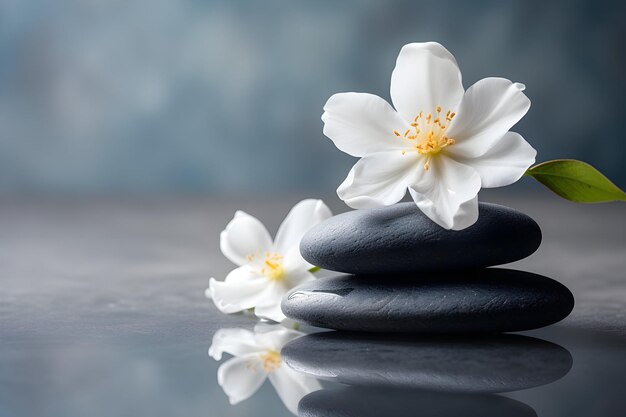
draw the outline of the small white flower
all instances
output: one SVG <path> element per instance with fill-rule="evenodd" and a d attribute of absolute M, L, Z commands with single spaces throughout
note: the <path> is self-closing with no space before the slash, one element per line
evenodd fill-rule
<path fill-rule="evenodd" d="M 223 282 L 211 278 L 209 287 L 206 292 L 206 296 L 214 301 L 215 305 L 224 313 L 234 313 L 253 308 L 258 317 L 266 318 L 279 322 L 286 319 L 280 307 L 282 296 L 293 287 L 315 278 L 308 270 L 314 266 L 302 259 L 299 250 L 300 239 L 311 227 L 333 215 L 321 200 L 306 199 L 300 202 L 293 207 L 280 226 L 273 242 L 264 224 L 257 219 L 239 210 L 220 236 L 220 245 L 222 253 L 239 267 L 229 273 Z"/>
<path fill-rule="evenodd" d="M 320 383 L 314 378 L 297 373 L 282 363 L 280 352 L 283 346 L 288 342 L 303 335 L 303 333 L 287 329 L 280 325 L 259 324 L 255 327 L 254 332 L 235 328 L 218 330 L 215 334 L 208 354 L 216 360 L 221 360 L 223 352 L 229 353 L 234 356 L 219 367 L 218 372 L 218 382 L 233 405 L 250 397 L 256 392 L 268 377 L 284 404 L 292 413 L 296 414 L 298 403 L 302 397 L 314 391 L 321 389 Z"/>
<path fill-rule="evenodd" d="M 380 207 L 393 204 L 403 199 L 407 189 L 418 207 L 432 220 L 446 229 L 460 230 L 472 225 L 478 218 L 477 194 L 480 189 L 508 185 L 518 180 L 535 160 L 536 151 L 518 134 L 508 130 L 528 112 L 530 101 L 523 93 L 524 85 L 500 78 L 484 78 L 464 92 L 460 71 L 452 54 L 437 42 L 406 44 L 400 52 L 391 79 L 391 98 L 396 110 L 379 96 L 362 93 L 342 93 L 333 95 L 324 106 L 324 132 L 340 150 L 360 158 L 336 192 L 352 208 Z"/>

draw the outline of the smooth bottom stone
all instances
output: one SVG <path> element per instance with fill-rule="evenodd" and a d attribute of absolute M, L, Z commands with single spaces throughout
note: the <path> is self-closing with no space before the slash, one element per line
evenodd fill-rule
<path fill-rule="evenodd" d="M 367 333 L 325 332 L 305 336 L 292 341 L 283 347 L 281 356 L 285 364 L 296 371 L 318 378 L 352 385 L 367 386 L 390 386 L 434 391 L 488 393 L 515 391 L 543 385 L 556 381 L 568 373 L 572 365 L 572 355 L 563 347 L 540 339 L 518 335 L 502 335 L 469 337 L 453 336 L 386 335 Z"/>
<path fill-rule="evenodd" d="M 404 390 L 385 388 L 348 387 L 337 389 L 316 391 L 302 398 L 298 407 L 298 416 L 303 417 L 376 417 L 387 416 L 402 417 L 537 417 L 536 413 L 530 406 L 518 401 L 496 395 L 482 394 L 456 394 L 421 392 L 413 390 Z"/>
<path fill-rule="evenodd" d="M 487 203 L 479 203 L 479 218 L 474 225 L 459 231 L 445 230 L 427 217 L 412 202 L 398 204 L 383 208 L 356 210 L 335 216 L 311 228 L 302 239 L 300 249 L 302 256 L 312 264 L 328 270 L 354 274 L 399 273 L 413 273 L 417 271 L 451 269 L 473 269 L 505 264 L 527 257 L 539 247 L 542 237 L 540 228 L 532 218 L 511 208 Z"/>
<path fill-rule="evenodd" d="M 506 332 L 529 330 L 546 326 L 560 321 L 572 311 L 574 304 L 573 295 L 565 286 L 549 278 L 527 272 L 494 268 L 484 270 L 441 273 L 420 273 L 413 276 L 381 275 L 347 275 L 310 281 L 294 289 L 283 298 L 282 309 L 287 317 L 313 326 L 339 330 L 373 332 L 467 333 Z"/>

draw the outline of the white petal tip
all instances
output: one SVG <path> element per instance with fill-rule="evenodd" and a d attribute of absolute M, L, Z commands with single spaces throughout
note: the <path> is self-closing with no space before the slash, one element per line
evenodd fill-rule
<path fill-rule="evenodd" d="M 222 359 L 222 355 L 221 352 L 215 352 L 213 348 L 211 346 L 208 351 L 208 355 L 215 360 L 218 361 Z"/>
<path fill-rule="evenodd" d="M 416 42 L 405 44 L 401 49 L 401 50 L 410 49 L 430 49 L 437 48 L 437 49 L 441 48 L 445 49 L 445 47 L 439 43 L 434 41 L 430 41 L 426 42 Z"/>
<path fill-rule="evenodd" d="M 446 230 L 459 231 L 460 231 L 472 226 L 473 225 L 476 223 L 477 219 L 472 222 L 465 223 L 463 224 L 455 225 L 451 228 Z"/>
<path fill-rule="evenodd" d="M 349 198 L 345 196 L 346 190 L 342 189 L 338 189 L 337 192 L 338 197 L 348 206 L 353 209 L 364 209 L 379 208 L 384 207 L 388 204 L 373 198 L 365 196 L 360 196 Z M 398 201 L 395 202 L 388 205 L 394 204 Z"/>
<path fill-rule="evenodd" d="M 514 86 L 520 91 L 524 91 L 526 88 L 525 84 L 516 82 L 515 84 L 514 82 Z"/>
<path fill-rule="evenodd" d="M 287 317 L 283 315 L 278 315 L 274 314 L 270 315 L 257 314 L 255 309 L 255 314 L 260 320 L 265 321 L 270 323 L 267 324 L 279 324 L 283 322 L 283 321 L 287 319 Z"/>

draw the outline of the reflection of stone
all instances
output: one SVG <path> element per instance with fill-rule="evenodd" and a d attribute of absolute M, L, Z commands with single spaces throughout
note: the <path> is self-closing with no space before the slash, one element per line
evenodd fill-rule
<path fill-rule="evenodd" d="M 442 391 L 471 392 L 503 392 L 519 390 L 542 385 L 555 381 L 567 374 L 572 364 L 572 358 L 569 352 L 561 346 L 539 339 L 518 335 L 498 335 L 482 337 L 450 337 L 360 334 L 336 332 L 328 332 L 304 336 L 285 345 L 281 353 L 285 363 L 297 371 L 319 378 L 328 379 L 352 385 L 373 386 L 391 386 Z"/>
<path fill-rule="evenodd" d="M 406 276 L 392 275 L 347 275 L 312 281 L 298 287 L 284 298 L 282 304 L 283 312 L 292 319 L 316 326 L 340 330 L 386 332 L 504 332 L 534 329 L 554 323 L 566 317 L 572 310 L 574 303 L 573 296 L 565 286 L 549 278 L 527 272 L 493 268 L 469 271 L 418 273 Z"/>
<path fill-rule="evenodd" d="M 314 392 L 304 397 L 300 402 L 298 408 L 298 415 L 302 417 L 379 417 L 384 416 L 397 417 L 536 417 L 535 411 L 527 405 L 518 401 L 496 395 L 480 394 L 458 394 L 425 392 L 387 388 L 363 387 L 344 387 L 346 388 L 323 390 Z"/>
<path fill-rule="evenodd" d="M 426 217 L 412 202 L 382 208 L 352 211 L 338 215 L 312 228 L 304 237 L 300 246 L 303 257 L 313 264 L 329 270 L 358 274 L 385 273 L 411 273 L 427 270 L 480 268 L 512 262 L 530 255 L 540 246 L 541 232 L 536 222 L 526 215 L 510 208 L 488 203 L 479 203 L 480 214 L 477 222 L 469 228 L 459 231 L 445 230 Z"/>

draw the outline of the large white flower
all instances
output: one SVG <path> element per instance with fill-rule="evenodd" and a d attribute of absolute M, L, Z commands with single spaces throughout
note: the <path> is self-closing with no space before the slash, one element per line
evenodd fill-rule
<path fill-rule="evenodd" d="M 293 413 L 297 414 L 297 405 L 301 398 L 311 392 L 321 389 L 321 385 L 316 379 L 296 372 L 284 365 L 281 359 L 280 351 L 284 344 L 303 335 L 303 333 L 287 329 L 280 325 L 272 325 L 260 324 L 255 327 L 254 332 L 247 330 L 234 328 L 218 330 L 215 334 L 208 354 L 216 360 L 220 360 L 224 351 L 234 356 L 219 367 L 218 372 L 218 382 L 228 397 L 231 404 L 235 404 L 252 396 L 268 377 L 286 407 Z"/>
<path fill-rule="evenodd" d="M 314 278 L 309 269 L 314 267 L 302 258 L 298 249 L 302 236 L 314 225 L 332 216 L 327 206 L 320 200 L 307 199 L 300 202 L 293 207 L 280 226 L 274 242 L 263 224 L 258 219 L 239 210 L 220 236 L 220 248 L 224 255 L 239 267 L 230 272 L 223 282 L 211 278 L 206 294 L 223 313 L 234 313 L 253 308 L 257 316 L 279 322 L 286 319 L 280 307 L 282 296 L 293 287 Z"/>
<path fill-rule="evenodd" d="M 535 161 L 536 151 L 518 134 L 508 130 L 528 112 L 530 101 L 523 92 L 524 85 L 500 78 L 484 78 L 464 92 L 460 71 L 452 54 L 437 42 L 407 44 L 401 49 L 391 80 L 391 98 L 396 110 L 379 96 L 362 93 L 342 93 L 333 95 L 324 106 L 324 132 L 340 150 L 360 158 L 336 192 L 352 208 L 378 207 L 393 204 L 403 199 L 407 189 L 418 207 L 432 220 L 446 229 L 460 230 L 474 224 L 478 217 L 477 194 L 481 187 L 499 187 L 516 182 Z"/>

